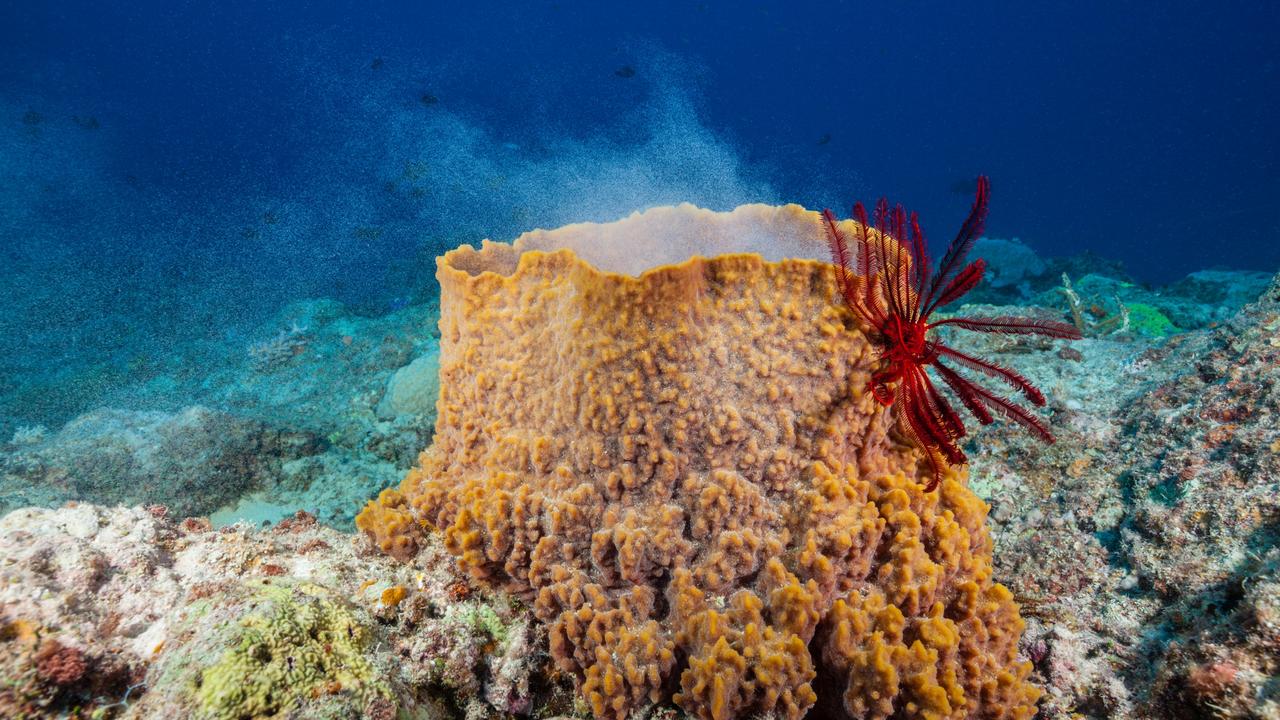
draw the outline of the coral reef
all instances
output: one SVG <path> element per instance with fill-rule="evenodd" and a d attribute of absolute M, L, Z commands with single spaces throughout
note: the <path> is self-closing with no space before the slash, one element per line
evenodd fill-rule
<path fill-rule="evenodd" d="M 1110 334 L 1125 336 L 1134 333 L 1142 336 L 1157 338 L 1164 337 L 1181 331 L 1157 306 L 1146 302 L 1125 302 L 1117 291 L 1108 303 L 1096 298 L 1087 302 L 1075 288 L 1068 274 L 1064 272 L 1062 276 L 1062 292 L 1067 302 L 1074 324 L 1082 335 L 1102 336 Z M 1121 289 L 1127 286 L 1123 283 L 1119 283 Z"/>
<path fill-rule="evenodd" d="M 1244 305 L 1254 300 L 1268 285 L 1270 273 L 1234 270 L 1201 270 L 1168 285 L 1152 287 L 1139 284 L 1118 264 L 1089 253 L 1068 257 L 1040 258 L 1027 246 L 1018 241 L 982 237 L 975 243 L 973 253 L 988 262 L 987 278 L 969 294 L 970 301 L 993 305 L 1029 305 L 1079 312 L 1078 327 L 1087 335 L 1114 334 L 1120 329 L 1122 309 L 1144 314 L 1153 323 L 1137 331 L 1151 337 L 1160 337 L 1187 330 L 1203 328 L 1227 320 Z"/>
<path fill-rule="evenodd" d="M 1077 319 L 1077 324 L 1087 335 L 1132 334 L 1152 338 L 1159 338 L 1192 329 L 1206 328 L 1227 321 L 1246 304 L 1256 299 L 1266 288 L 1270 274 L 1240 271 L 1200 271 L 1165 287 L 1147 288 L 1116 276 L 1100 274 L 1095 270 L 1072 281 L 1069 272 L 1060 272 L 1062 282 L 1055 288 L 1046 287 L 1033 301 L 1050 308 L 1065 305 Z M 1121 328 L 1127 319 L 1131 327 Z"/>
<path fill-rule="evenodd" d="M 892 436 L 893 423 L 866 388 L 875 355 L 854 315 L 832 302 L 839 292 L 831 265 L 811 259 L 826 253 L 819 216 L 796 207 L 745 206 L 724 215 L 685 206 L 651 210 L 611 225 L 586 224 L 526 234 L 513 245 L 464 246 L 441 258 L 441 390 L 435 441 L 401 485 L 364 510 L 356 522 L 382 549 L 410 559 L 437 530 L 472 579 L 525 597 L 548 628 L 556 665 L 576 679 L 597 718 L 620 718 L 670 698 L 695 717 L 716 720 L 762 714 L 799 719 L 817 703 L 827 717 L 930 716 L 1028 718 L 1039 693 L 1025 681 L 1031 666 L 1016 656 L 1022 622 L 1009 593 L 991 579 L 991 541 L 984 526 L 986 507 L 949 468 L 936 494 L 922 491 L 929 472 L 918 453 Z"/>
<path fill-rule="evenodd" d="M 294 323 L 289 329 L 280 331 L 274 337 L 250 345 L 247 350 L 252 366 L 257 372 L 268 373 L 281 367 L 306 351 L 309 340 L 307 329 Z"/>
<path fill-rule="evenodd" d="M 1113 295 L 1114 305 L 1114 313 L 1109 313 L 1100 302 L 1094 302 L 1087 305 L 1085 301 L 1076 290 L 1068 274 L 1065 271 L 1062 275 L 1062 285 L 1061 290 L 1065 298 L 1072 320 L 1080 335 L 1103 336 L 1114 333 L 1119 334 L 1129 333 L 1131 329 L 1129 307 L 1120 298 L 1118 294 Z"/>
<path fill-rule="evenodd" d="M 82 651 L 74 647 L 65 646 L 55 639 L 44 641 L 33 657 L 38 676 L 43 680 L 57 686 L 69 686 L 82 679 L 87 671 L 87 665 Z"/>
<path fill-rule="evenodd" d="M 548 642 L 528 612 L 501 595 L 452 591 L 461 581 L 436 539 L 425 537 L 415 563 L 403 564 L 383 557 L 358 536 L 343 535 L 300 513 L 267 532 L 237 525 L 216 532 L 204 518 L 178 521 L 158 508 L 110 509 L 84 503 L 55 510 L 23 509 L 0 518 L 0 714 L 7 718 L 102 717 L 160 718 L 373 717 L 498 717 L 539 707 L 553 711 L 572 707 L 571 691 L 543 673 Z"/>
<path fill-rule="evenodd" d="M 658 405 L 701 408 L 703 417 L 629 430 L 631 377 L 610 375 L 619 362 L 653 363 L 657 378 L 678 377 L 681 345 L 638 355 L 593 335 L 602 359 L 590 381 L 573 368 L 587 353 L 575 347 L 609 310 L 606 279 L 653 303 L 640 280 L 559 265 L 556 324 L 520 326 L 515 286 L 510 277 L 531 260 L 496 246 L 499 267 L 471 266 L 467 283 L 492 291 L 511 337 L 469 336 L 478 356 L 437 358 L 437 308 L 419 305 L 371 318 L 331 301 L 294 302 L 271 318 L 159 350 L 126 343 L 87 374 L 55 366 L 34 382 L 21 357 L 6 357 L 0 392 L 9 407 L 156 407 L 163 411 L 95 410 L 81 417 L 0 412 L 0 508 L 82 499 L 166 507 L 25 509 L 0 519 L 0 717 L 30 718 L 207 717 L 195 684 L 197 670 L 219 667 L 236 638 L 279 608 L 333 607 L 371 634 L 352 662 L 374 669 L 369 683 L 301 699 L 277 692 L 270 701 L 293 715 L 471 717 L 589 715 L 595 705 L 653 718 L 686 718 L 672 698 L 711 717 L 811 705 L 808 718 L 884 714 L 876 692 L 923 716 L 947 701 L 956 717 L 996 711 L 1001 693 L 1026 687 L 993 669 L 1016 628 L 992 575 L 1008 585 L 1026 623 L 1017 660 L 1030 659 L 1042 720 L 1250 719 L 1278 717 L 1279 619 L 1276 399 L 1280 299 L 1261 274 L 1204 270 L 1166 288 L 1143 288 L 1097 258 L 1045 259 L 1044 272 L 966 296 L 1020 305 L 968 305 L 958 313 L 1062 318 L 1070 309 L 1059 278 L 1069 271 L 1090 336 L 1066 348 L 1026 336 L 947 336 L 962 351 L 1014 366 L 1044 392 L 1058 443 L 1044 448 L 1008 425 L 974 427 L 963 448 L 972 461 L 967 485 L 992 507 L 989 516 L 956 477 L 934 498 L 920 496 L 915 456 L 901 447 L 884 417 L 862 423 L 857 397 L 874 351 L 834 369 L 818 361 L 808 377 L 749 343 L 726 344 L 726 320 L 701 303 L 713 297 L 753 321 L 788 301 L 750 302 L 723 293 L 770 267 L 761 293 L 800 295 L 773 328 L 788 340 L 783 360 L 807 353 L 802 333 L 826 333 L 797 283 L 778 285 L 824 249 L 785 223 L 742 222 L 723 236 L 695 237 L 680 211 L 650 215 L 672 247 L 636 241 L 626 258 L 592 239 L 575 248 L 589 262 L 632 275 L 693 253 L 761 252 L 766 263 L 702 264 L 705 282 L 680 294 L 692 334 L 716 353 L 717 392 L 692 383 Z M 354 506 L 403 474 L 432 436 L 431 365 L 440 364 L 452 403 L 450 451 L 476 465 L 500 458 L 507 469 L 476 481 L 468 512 L 488 492 L 498 509 L 473 514 L 456 538 L 491 575 L 481 584 L 450 571 L 455 559 L 420 521 L 421 496 L 388 489 L 369 520 L 384 527 L 382 548 L 320 526 L 349 524 Z M 532 412 L 565 413 L 552 428 L 571 473 L 532 493 L 557 444 L 540 445 L 528 414 L 467 426 L 466 405 L 528 402 L 529 386 L 503 396 L 526 366 L 489 363 L 513 347 L 537 362 L 556 350 L 546 385 L 605 406 L 596 416 L 546 404 Z M 716 450 L 671 482 L 658 510 L 627 513 L 644 502 L 678 435 Z M 243 348 L 295 323 L 308 328 L 305 350 L 260 374 Z M 578 611 L 551 639 L 535 616 L 534 580 L 565 592 Z M 1119 332 L 1118 308 L 1148 305 L 1184 331 L 1170 335 Z M 968 687 L 942 670 L 981 642 L 995 683 Z M 538 578 L 506 577 L 506 557 L 492 558 L 495 537 L 514 553 L 542 545 Z M 827 427 L 797 409 L 797 396 L 851 415 L 854 429 Z M 783 474 L 754 477 L 764 454 L 781 442 L 801 457 L 771 458 Z M 959 602 L 962 572 L 991 590 L 971 605 Z M 473 305 L 451 307 L 454 329 L 491 300 L 472 295 Z M 628 315 L 635 333 L 655 328 L 657 308 Z M 859 326 L 822 320 L 850 348 Z M 553 255 L 560 231 L 527 237 Z M 936 572 L 894 538 L 917 539 Z M 484 366 L 484 384 L 461 382 L 463 369 Z M 550 328 L 531 346 L 511 342 L 533 328 Z M 827 293 L 830 279 L 811 271 L 811 293 Z M 953 542 L 948 517 L 969 532 L 968 544 Z M 60 329 L 9 328 L 44 341 Z M 605 443 L 595 467 L 593 436 L 632 441 Z M 582 235 L 617 233 L 616 226 L 582 226 Z M 520 600 L 483 588 L 509 582 Z M 829 387 L 832 372 L 848 373 L 846 388 Z M 599 497 L 568 494 L 600 481 Z M 690 280 L 666 268 L 654 273 L 675 283 Z M 225 503 L 210 519 L 183 517 Z M 981 710 L 954 700 L 957 685 Z M 129 320 L 119 315 L 100 319 L 106 329 Z"/>
<path fill-rule="evenodd" d="M 1280 690 L 1275 679 L 1280 678 L 1280 550 L 1272 544 L 1269 550 L 1249 553 L 1242 569 L 1224 583 L 1210 586 L 1162 614 L 1160 628 L 1176 634 L 1154 647 L 1160 662 L 1153 664 L 1154 678 L 1146 667 L 1139 672 L 1139 682 L 1151 681 L 1147 712 L 1173 718 L 1217 717 L 1258 719 L 1280 717 Z"/>
<path fill-rule="evenodd" d="M 1278 274 L 1262 297 L 1215 331 L 1152 351 L 1150 361 L 1189 369 L 1146 391 L 1122 413 L 1128 436 L 1119 449 L 1133 460 L 1125 476 L 1125 490 L 1134 500 L 1120 534 L 1118 549 L 1140 585 L 1161 597 L 1161 612 L 1149 621 L 1161 631 L 1142 651 L 1154 656 L 1148 668 L 1159 668 L 1158 680 L 1148 702 L 1171 711 L 1169 717 L 1190 717 L 1213 710 L 1220 717 L 1261 717 L 1280 712 L 1280 689 L 1272 680 L 1280 670 L 1280 637 L 1275 596 L 1267 597 L 1267 588 L 1276 588 L 1276 551 L 1280 541 L 1280 369 L 1280 278 Z M 1212 677 L 1220 677 L 1232 692 L 1211 691 Z"/>

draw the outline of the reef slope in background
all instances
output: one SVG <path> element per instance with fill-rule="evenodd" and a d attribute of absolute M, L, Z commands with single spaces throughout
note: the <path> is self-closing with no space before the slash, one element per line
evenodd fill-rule
<path fill-rule="evenodd" d="M 275 523 L 296 507 L 318 510 L 331 524 L 347 524 L 358 499 L 398 479 L 431 434 L 422 430 L 427 410 L 405 412 L 387 399 L 399 373 L 404 384 L 435 355 L 435 308 L 415 305 L 379 319 L 357 318 L 333 303 L 318 301 L 289 307 L 251 343 L 228 344 L 197 392 L 168 373 L 144 370 L 115 393 L 117 407 L 135 408 L 182 387 L 162 412 L 94 410 L 57 431 L 13 426 L 13 441 L 0 448 L 0 499 L 10 507 L 75 500 L 135 504 L 172 499 L 177 510 L 72 506 L 58 510 L 18 509 L 0 523 L 0 714 L 17 717 L 92 716 L 166 717 L 175 712 L 212 713 L 300 701 L 297 717 L 381 717 L 392 701 L 427 718 L 573 713 L 567 678 L 551 674 L 549 643 L 527 611 L 500 594 L 481 595 L 446 569 L 451 561 L 429 536 L 413 566 L 379 557 L 367 542 L 301 518 Z M 1280 715 L 1280 672 L 1279 439 L 1280 280 L 1212 270 L 1157 291 L 1134 286 L 1097 260 L 1030 260 L 1014 248 L 1000 283 L 982 288 L 983 299 L 1013 313 L 1033 304 L 1070 316 L 1060 274 L 1071 274 L 1089 337 L 1062 350 L 1014 339 L 979 339 L 982 351 L 1023 369 L 1049 396 L 1059 443 L 1047 450 L 1002 427 L 984 429 L 972 442 L 970 487 L 989 503 L 996 576 L 1011 587 L 1029 623 L 1020 652 L 1034 664 L 1032 680 L 1046 689 L 1039 718 L 1273 718 Z M 237 668 L 282 672 L 270 659 L 233 653 L 244 633 L 297 650 L 307 696 L 202 691 L 183 667 L 233 678 Z M 220 532 L 181 514 L 206 514 L 247 492 L 242 510 L 268 509 L 269 531 L 240 524 Z M 340 677 L 306 638 L 336 630 L 353 634 L 338 650 L 363 670 Z M 178 485 L 220 479 L 207 497 Z M 1117 302 L 1134 308 L 1127 330 L 1115 321 Z M 204 617 L 223 621 L 224 633 L 200 634 Z M 166 485 L 148 493 L 147 477 Z M 303 618 L 281 626 L 282 614 Z"/>
<path fill-rule="evenodd" d="M 186 362 L 177 369 L 155 367 L 128 352 L 102 358 L 102 365 L 131 367 L 131 372 L 104 392 L 82 377 L 65 376 L 54 367 L 48 374 L 17 374 L 11 381 L 19 389 L 4 397 L 11 409 L 0 422 L 11 439 L 0 447 L 0 511 L 31 505 L 51 506 L 70 500 L 114 504 L 166 504 L 175 514 L 276 521 L 304 508 L 329 525 L 350 529 L 354 509 L 372 493 L 398 480 L 431 436 L 437 379 L 432 361 L 436 354 L 438 310 L 434 304 L 407 307 L 377 318 L 359 317 L 336 301 L 314 300 L 292 303 L 248 336 L 180 344 L 173 351 Z M 113 408 L 90 410 L 53 431 L 39 423 L 16 425 L 14 417 L 57 418 L 63 413 L 43 401 L 24 402 L 23 397 L 51 395 L 68 401 L 109 403 Z"/>

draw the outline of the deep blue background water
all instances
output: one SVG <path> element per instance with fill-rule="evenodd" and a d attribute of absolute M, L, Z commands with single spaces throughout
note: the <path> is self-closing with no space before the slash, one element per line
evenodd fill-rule
<path fill-rule="evenodd" d="M 755 199 L 837 206 L 885 194 L 918 210 L 936 245 L 946 241 L 965 212 L 968 181 L 980 171 L 994 178 L 990 235 L 1020 237 L 1045 255 L 1067 255 L 1089 250 L 1125 261 L 1135 277 L 1162 282 L 1213 265 L 1270 270 L 1280 266 L 1280 5 L 1270 2 L 1083 2 L 897 3 L 713 2 L 217 3 L 6 2 L 0 12 L 0 226 L 9 261 L 38 268 L 52 256 L 138 283 L 218 282 L 227 296 L 265 305 L 305 293 L 392 304 L 408 285 L 429 283 L 431 255 L 458 243 L 583 218 L 608 219 L 648 205 L 686 199 L 720 208 Z"/>

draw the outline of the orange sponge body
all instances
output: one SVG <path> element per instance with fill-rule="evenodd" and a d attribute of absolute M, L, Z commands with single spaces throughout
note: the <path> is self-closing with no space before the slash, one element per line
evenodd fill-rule
<path fill-rule="evenodd" d="M 915 451 L 891 437 L 892 419 L 864 390 L 878 356 L 854 316 L 838 304 L 833 267 L 820 259 L 826 244 L 816 215 L 797 206 L 745 206 L 726 214 L 685 206 L 651 210 L 610 225 L 587 224 L 530 233 L 510 245 L 462 246 L 437 261 L 441 288 L 441 385 L 435 441 L 401 485 L 364 509 L 356 523 L 388 552 L 411 556 L 424 529 L 436 529 L 473 578 L 527 597 L 549 629 L 552 654 L 560 667 L 576 677 L 597 718 L 622 718 L 646 704 L 672 700 L 696 717 L 717 720 L 763 714 L 799 719 L 818 703 L 824 717 L 1029 718 L 1038 694 L 1015 655 L 1023 624 L 1007 590 L 991 581 L 991 542 L 984 526 L 986 507 L 953 473 L 936 493 L 923 493 Z"/>

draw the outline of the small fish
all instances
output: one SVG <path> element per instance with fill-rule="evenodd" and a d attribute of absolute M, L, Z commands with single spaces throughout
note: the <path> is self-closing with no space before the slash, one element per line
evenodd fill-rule
<path fill-rule="evenodd" d="M 963 178 L 953 182 L 950 189 L 954 194 L 965 195 L 974 195 L 977 185 L 977 181 L 972 178 Z"/>
<path fill-rule="evenodd" d="M 31 126 L 35 126 L 40 124 L 44 118 L 42 114 L 34 110 L 28 110 L 23 116 L 22 120 L 24 124 Z"/>
<path fill-rule="evenodd" d="M 830 133 L 826 133 L 821 136 L 818 140 L 816 144 L 820 146 L 826 145 L 831 141 L 832 137 Z"/>
<path fill-rule="evenodd" d="M 614 73 L 617 77 L 624 78 L 630 78 L 636 76 L 636 71 L 631 66 L 627 65 L 617 69 Z"/>
<path fill-rule="evenodd" d="M 370 66 L 372 70 L 380 70 L 384 64 L 384 60 L 380 57 L 376 57 L 372 61 Z"/>
<path fill-rule="evenodd" d="M 91 115 L 83 117 L 77 115 L 73 116 L 73 120 L 77 125 L 86 130 L 94 130 L 99 129 L 100 125 L 96 117 Z"/>
<path fill-rule="evenodd" d="M 433 95 L 428 93 L 424 93 L 419 97 L 419 102 L 425 106 L 430 106 L 438 103 L 439 101 L 437 97 Z"/>

